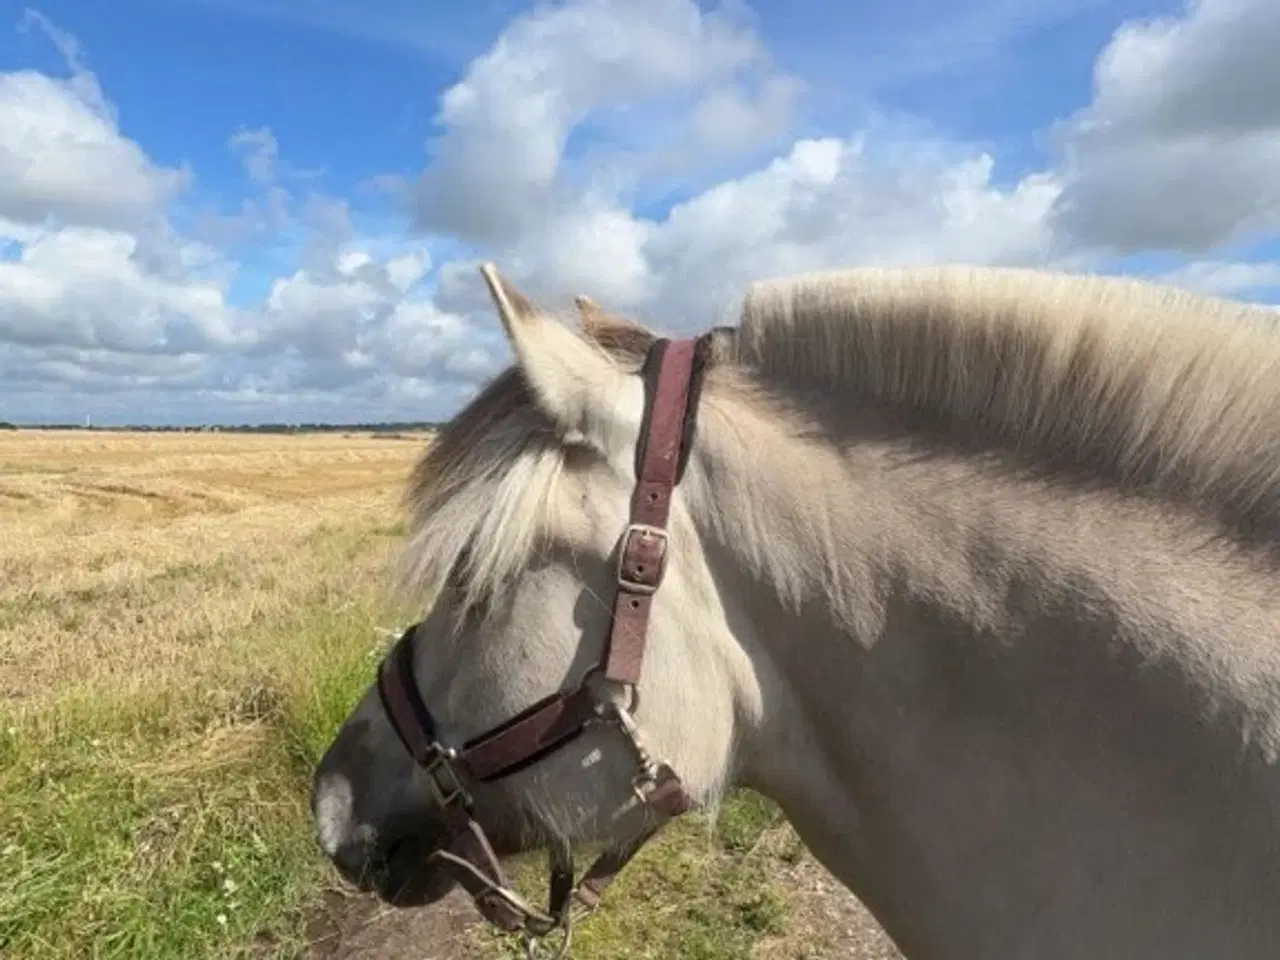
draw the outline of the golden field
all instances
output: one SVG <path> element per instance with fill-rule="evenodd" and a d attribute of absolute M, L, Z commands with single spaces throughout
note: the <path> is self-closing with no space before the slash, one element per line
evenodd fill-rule
<path fill-rule="evenodd" d="M 257 657 L 240 643 L 249 626 L 290 617 L 301 608 L 345 603 L 347 594 L 365 594 L 384 580 L 400 491 L 426 437 L 392 438 L 342 434 L 260 435 L 224 433 L 119 433 L 21 431 L 0 433 L 0 691 L 10 701 L 45 697 L 85 683 L 113 690 L 224 678 L 233 661 Z"/>
<path fill-rule="evenodd" d="M 417 612 L 390 600 L 391 567 L 402 530 L 400 491 L 428 435 L 159 433 L 2 431 L 0 435 L 0 958 L 64 958 L 387 957 L 421 957 L 425 919 L 374 911 L 379 923 L 401 925 L 403 934 L 367 951 L 325 952 L 313 934 L 335 877 L 315 848 L 305 805 L 311 769 L 353 702 L 371 682 L 376 661 L 393 632 Z M 578 960 L 894 957 L 852 898 L 834 893 L 772 807 L 754 796 L 737 795 L 721 811 L 713 831 L 699 818 L 675 827 L 640 858 L 575 944 Z M 467 931 L 449 957 L 508 956 L 509 944 Z"/>

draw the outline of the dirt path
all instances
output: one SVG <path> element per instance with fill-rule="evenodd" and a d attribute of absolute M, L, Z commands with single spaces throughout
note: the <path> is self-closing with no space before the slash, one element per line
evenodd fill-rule
<path fill-rule="evenodd" d="M 432 908 L 412 910 L 398 910 L 384 906 L 370 896 L 350 895 L 334 891 L 326 894 L 325 910 L 313 919 L 308 934 L 311 945 L 306 960 L 459 960 L 474 960 L 475 952 L 464 947 L 463 933 L 475 919 L 474 908 L 461 892 L 456 892 Z"/>
<path fill-rule="evenodd" d="M 758 950 L 758 960 L 902 960 L 901 955 L 875 919 L 855 897 L 811 857 L 807 856 L 778 879 L 790 892 L 790 919 L 788 934 Z"/>
<path fill-rule="evenodd" d="M 313 920 L 309 936 L 313 944 L 306 960 L 492 960 L 480 955 L 464 933 L 475 920 L 474 910 L 463 894 L 455 893 L 433 908 L 401 911 L 380 906 L 370 898 L 333 892 L 326 896 L 326 910 Z M 899 953 L 863 906 L 811 858 L 806 857 L 779 879 L 790 893 L 791 919 L 786 934 L 761 943 L 755 953 L 759 960 L 902 960 Z"/>

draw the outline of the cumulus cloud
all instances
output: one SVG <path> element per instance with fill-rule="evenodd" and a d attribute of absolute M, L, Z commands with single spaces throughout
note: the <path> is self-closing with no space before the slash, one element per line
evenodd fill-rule
<path fill-rule="evenodd" d="M 115 115 L 92 73 L 87 70 L 73 41 L 35 14 L 29 14 L 26 22 L 48 32 L 68 59 L 71 76 L 59 79 L 28 70 L 0 74 L 0 218 L 33 225 L 50 220 L 69 225 L 121 229 L 137 228 L 154 219 L 189 180 L 189 171 L 155 165 L 138 144 L 120 134 Z"/>
<path fill-rule="evenodd" d="M 900 264 L 946 261 L 1022 264 L 1047 262 L 1050 243 L 1043 219 L 1058 190 L 1050 178 L 1035 175 L 1007 188 L 992 183 L 993 159 L 982 153 L 958 161 L 920 146 L 910 157 L 878 156 L 861 139 L 831 139 L 801 141 L 763 170 L 717 186 L 677 207 L 652 232 L 644 252 L 652 271 L 662 278 L 662 299 L 674 302 L 693 325 L 705 323 L 710 311 L 733 301 L 751 279 L 855 263 Z"/>
<path fill-rule="evenodd" d="M 1272 0 L 1191 0 L 1181 15 L 1128 23 L 1118 30 L 1095 64 L 1093 102 L 1066 122 L 1060 131 L 1065 151 L 1062 192 L 1053 212 L 1053 225 L 1067 241 L 1125 253 L 1152 248 L 1199 253 L 1249 232 L 1280 228 L 1280 64 L 1280 5 Z"/>
<path fill-rule="evenodd" d="M 791 92 L 787 79 L 774 72 L 755 32 L 725 11 L 704 12 L 691 0 L 579 0 L 520 16 L 505 29 L 492 48 L 472 62 L 464 77 L 442 95 L 438 119 L 444 131 L 432 147 L 433 159 L 415 189 L 416 212 L 424 227 L 477 243 L 499 243 L 545 222 L 562 205 L 574 205 L 589 183 L 566 182 L 563 160 L 569 135 L 592 115 L 627 110 L 654 99 L 707 92 L 699 124 L 704 136 L 726 133 L 741 143 L 785 123 Z M 754 100 L 746 83 L 763 78 L 762 88 Z"/>
<path fill-rule="evenodd" d="M 237 131 L 229 140 L 229 145 L 241 158 L 247 173 L 256 182 L 269 184 L 275 180 L 279 156 L 279 145 L 273 133 L 267 127 L 253 130 L 243 129 Z"/>
<path fill-rule="evenodd" d="M 236 307 L 227 302 L 227 285 L 234 271 L 199 244 L 176 240 L 169 263 L 148 262 L 138 235 L 96 227 L 30 227 L 0 220 L 8 254 L 0 259 L 0 378 L 6 383 L 5 416 L 78 418 L 90 395 L 99 420 L 109 417 L 101 402 L 103 393 L 116 395 L 130 419 L 179 419 L 192 416 L 201 403 L 249 419 L 298 419 L 303 408 L 322 418 L 431 415 L 405 406 L 428 396 L 436 403 L 456 403 L 467 386 L 495 369 L 496 357 L 462 320 L 435 308 L 420 288 L 430 259 L 414 249 L 378 260 L 358 249 L 358 237 L 331 250 L 327 260 L 314 252 L 315 272 L 302 268 L 275 281 L 261 304 Z M 150 402 L 129 404 L 122 399 L 150 390 Z M 410 381 L 428 383 L 429 389 L 414 388 Z"/>
<path fill-rule="evenodd" d="M 422 248 L 362 236 L 354 225 L 348 200 L 310 192 L 298 198 L 286 184 L 309 176 L 287 166 L 271 129 L 240 129 L 227 140 L 256 190 L 231 216 L 205 211 L 193 236 L 184 236 L 170 222 L 170 206 L 190 184 L 187 173 L 159 167 L 119 129 L 114 112 L 73 39 L 36 14 L 24 22 L 46 33 L 64 57 L 70 76 L 60 79 L 31 71 L 0 73 L 0 376 L 6 384 L 5 415 L 49 416 L 84 405 L 76 397 L 135 397 L 148 390 L 155 401 L 133 407 L 135 418 L 171 419 L 203 403 L 241 411 L 247 417 L 289 418 L 280 409 L 325 411 L 328 417 L 369 414 L 426 398 L 451 400 L 497 363 L 487 335 L 475 336 L 465 321 L 434 306 L 423 286 L 432 262 Z M 252 238 L 278 236 L 288 227 L 304 238 L 296 250 L 297 268 L 274 278 L 260 303 L 234 303 L 230 292 L 241 266 L 218 248 Z"/>
<path fill-rule="evenodd" d="M 764 168 L 712 186 L 653 219 L 632 212 L 633 182 L 625 174 L 653 174 L 676 153 L 690 162 L 726 151 L 742 153 L 787 131 L 802 82 L 773 68 L 761 40 L 748 25 L 721 12 L 706 13 L 690 0 L 634 4 L 613 0 L 580 0 L 520 17 L 442 98 L 439 116 L 444 132 L 417 187 L 414 210 L 422 228 L 458 235 L 499 257 L 510 274 L 536 291 L 558 296 L 586 290 L 619 308 L 655 311 L 662 321 L 682 328 L 705 324 L 753 277 L 858 261 L 895 262 L 954 259 L 994 262 L 1043 262 L 1050 252 L 1044 217 L 1058 194 L 1054 177 L 1041 174 L 1007 186 L 994 183 L 992 156 L 939 141 L 876 139 L 876 131 L 791 142 Z M 572 134 L 609 129 L 619 108 L 630 118 L 677 95 L 685 100 L 684 120 L 667 125 L 676 132 L 636 159 L 596 146 L 594 167 L 567 159 L 564 148 Z M 471 278 L 452 278 L 441 286 L 445 298 L 457 297 L 457 283 L 476 289 Z"/>
<path fill-rule="evenodd" d="M 305 270 L 275 281 L 257 318 L 254 352 L 271 356 L 284 350 L 319 369 L 323 366 L 328 384 L 334 387 L 385 374 L 466 382 L 496 371 L 496 360 L 470 323 L 458 315 L 442 310 L 417 290 L 429 267 L 429 258 L 419 250 L 379 262 L 366 252 L 352 249 L 341 252 L 329 270 L 317 275 Z"/>
<path fill-rule="evenodd" d="M 770 69 L 763 43 L 742 23 L 730 20 L 709 31 L 692 2 L 662 2 L 647 29 L 663 31 L 667 49 L 706 45 L 683 72 L 645 58 L 651 36 L 620 6 L 600 0 L 557 7 L 519 20 L 442 100 L 443 147 L 422 178 L 417 211 L 423 227 L 453 229 L 482 244 L 527 285 L 562 297 L 580 290 L 678 327 L 693 328 L 725 313 L 750 278 L 842 264 L 949 261 L 1095 267 L 1106 254 L 1165 249 L 1203 252 L 1280 226 L 1280 80 L 1280 6 L 1268 0 L 1194 0 L 1179 16 L 1123 23 L 1097 59 L 1093 103 L 1056 126 L 1061 162 L 1011 181 L 996 179 L 993 155 L 926 135 L 873 127 L 791 142 L 761 169 L 717 183 L 652 219 L 633 212 L 628 181 L 583 172 L 564 157 L 564 146 L 573 130 L 590 130 L 618 103 L 636 104 L 675 88 L 691 98 L 690 123 L 706 131 L 706 140 L 756 140 L 786 128 L 800 83 Z M 602 45 L 619 63 L 637 62 L 601 86 L 588 67 L 578 87 L 578 50 L 586 29 L 613 41 Z M 1217 280 L 1189 272 L 1177 279 L 1221 290 L 1257 290 L 1240 265 L 1217 270 Z M 748 66 L 767 72 L 757 89 L 778 91 L 741 104 L 729 78 Z M 434 193 L 448 194 L 448 208 L 432 203 Z M 626 27 L 619 40 L 601 22 Z M 649 155 L 650 168 L 668 145 L 660 144 Z M 475 175 L 458 175 L 466 157 Z"/>
<path fill-rule="evenodd" d="M 1203 260 L 1189 263 L 1166 274 L 1163 279 L 1177 285 L 1207 293 L 1226 296 L 1238 296 L 1269 288 L 1280 288 L 1280 261 L 1247 262 L 1237 261 Z"/>
<path fill-rule="evenodd" d="M 66 346 L 105 349 L 134 354 L 173 354 L 231 349 L 244 339 L 218 285 L 188 277 L 178 281 L 144 269 L 138 259 L 138 239 L 127 233 L 87 227 L 67 227 L 48 231 L 13 231 L 22 251 L 12 260 L 0 261 L 0 340 L 30 346 Z"/>

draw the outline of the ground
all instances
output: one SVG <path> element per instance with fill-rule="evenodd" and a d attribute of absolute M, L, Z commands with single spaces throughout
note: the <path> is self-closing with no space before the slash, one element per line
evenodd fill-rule
<path fill-rule="evenodd" d="M 487 955 L 471 933 L 475 915 L 465 896 L 457 892 L 435 907 L 400 912 L 380 905 L 370 897 L 334 892 L 326 899 L 326 909 L 316 915 L 310 933 L 310 960 L 479 960 Z M 900 955 L 866 908 L 808 856 L 780 878 L 788 896 L 791 928 L 819 932 L 817 936 L 783 936 L 758 945 L 751 955 L 765 960 L 900 960 Z"/>
<path fill-rule="evenodd" d="M 403 529 L 397 496 L 426 436 L 174 434 L 16 431 L 0 433 L 0 958 L 285 958 L 455 960 L 512 956 L 509 945 L 474 925 L 471 906 L 456 898 L 428 911 L 391 911 L 342 889 L 317 853 L 306 816 L 306 777 L 396 629 L 415 611 L 386 592 L 392 558 Z M 735 794 L 715 820 L 681 823 L 634 864 L 574 943 L 577 960 L 890 958 L 897 956 L 867 913 L 813 861 L 772 806 L 754 795 Z M 532 895 L 537 878 L 527 870 L 519 876 Z"/>

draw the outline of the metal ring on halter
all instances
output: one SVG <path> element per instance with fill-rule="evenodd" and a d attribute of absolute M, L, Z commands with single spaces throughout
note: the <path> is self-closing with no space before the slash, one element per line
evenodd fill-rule
<path fill-rule="evenodd" d="M 603 683 L 625 689 L 629 696 L 627 704 L 622 708 L 633 715 L 638 709 L 640 701 L 640 693 L 637 684 L 607 678 L 604 674 L 604 666 L 600 664 L 594 664 L 585 670 L 575 689 L 587 689 L 589 681 L 595 676 L 599 676 Z M 602 717 L 611 704 L 596 697 L 597 711 Z"/>

